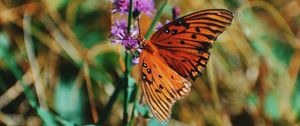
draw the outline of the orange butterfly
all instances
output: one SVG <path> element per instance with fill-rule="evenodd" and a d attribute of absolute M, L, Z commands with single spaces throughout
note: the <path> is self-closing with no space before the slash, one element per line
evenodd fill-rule
<path fill-rule="evenodd" d="M 142 86 L 143 92 L 147 103 L 154 116 L 161 122 L 167 122 L 171 114 L 173 104 L 184 96 L 189 94 L 191 83 L 186 79 L 189 78 L 195 80 L 197 76 L 201 75 L 203 72 L 210 56 L 209 50 L 219 34 L 221 34 L 225 29 L 225 27 L 230 25 L 234 16 L 230 11 L 222 9 L 210 9 L 196 12 L 177 19 L 167 24 L 154 33 L 149 41 L 145 40 L 142 36 L 138 37 L 139 44 L 142 48 L 142 51 L 140 55 L 139 67 L 141 72 Z"/>

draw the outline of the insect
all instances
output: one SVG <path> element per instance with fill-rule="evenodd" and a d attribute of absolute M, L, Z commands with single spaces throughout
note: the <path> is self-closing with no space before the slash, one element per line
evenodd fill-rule
<path fill-rule="evenodd" d="M 189 94 L 190 90 L 191 84 L 187 79 L 190 78 L 194 80 L 203 73 L 210 56 L 209 50 L 216 39 L 225 29 L 226 27 L 230 25 L 233 19 L 233 13 L 224 9 L 208 9 L 189 14 L 173 21 L 165 25 L 152 35 L 149 41 L 145 40 L 142 36 L 138 37 L 139 44 L 142 49 L 140 56 L 139 67 L 141 74 L 140 74 L 142 82 L 142 89 L 147 103 L 154 116 L 161 122 L 166 122 L 170 119 L 173 104 L 178 100 Z"/>

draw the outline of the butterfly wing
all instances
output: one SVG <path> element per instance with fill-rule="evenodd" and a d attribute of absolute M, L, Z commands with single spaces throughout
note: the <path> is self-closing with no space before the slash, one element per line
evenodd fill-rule
<path fill-rule="evenodd" d="M 154 116 L 161 122 L 167 122 L 170 117 L 172 111 L 172 107 L 176 100 L 178 100 L 189 93 L 191 84 L 186 79 L 182 77 L 169 67 L 163 60 L 160 56 L 156 56 L 149 52 L 145 50 L 140 54 L 140 60 L 139 65 L 141 73 L 142 85 L 143 92 L 147 103 Z"/>
<path fill-rule="evenodd" d="M 170 67 L 182 76 L 186 78 L 188 77 L 194 80 L 199 75 L 197 74 L 202 74 L 203 70 L 205 69 L 210 55 L 209 50 L 212 46 L 212 44 L 216 39 L 225 29 L 225 28 L 231 24 L 233 18 L 233 14 L 230 11 L 222 9 L 210 9 L 196 12 L 177 19 L 171 22 L 160 29 L 152 36 L 150 40 L 157 48 L 160 54 Z"/>

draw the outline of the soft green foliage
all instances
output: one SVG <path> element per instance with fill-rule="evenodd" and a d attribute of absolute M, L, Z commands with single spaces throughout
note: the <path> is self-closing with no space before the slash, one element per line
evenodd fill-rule
<path fill-rule="evenodd" d="M 8 36 L 5 32 L 1 32 L 0 35 L 0 58 L 4 58 L 4 57 L 6 54 L 9 48 L 10 42 L 9 44 Z"/>
<path fill-rule="evenodd" d="M 167 126 L 167 124 L 163 124 L 156 119 L 154 118 L 152 119 L 151 119 L 147 125 L 148 126 Z"/>
<path fill-rule="evenodd" d="M 269 117 L 274 120 L 279 120 L 281 112 L 280 114 L 279 110 L 279 105 L 278 107 L 279 102 L 277 97 L 275 93 L 271 92 L 269 92 L 266 97 L 264 107 L 266 113 L 268 117 Z"/>
<path fill-rule="evenodd" d="M 297 116 L 297 119 L 300 120 L 300 79 L 298 79 L 296 83 L 296 86 L 294 90 L 293 95 L 291 99 L 291 105 L 293 109 Z M 298 74 L 298 78 L 300 78 L 300 74 Z"/>
<path fill-rule="evenodd" d="M 57 85 L 54 95 L 55 99 L 55 109 L 61 117 L 65 118 L 71 121 L 72 123 L 77 124 L 83 124 L 85 119 L 83 106 L 85 102 L 84 99 L 86 97 L 83 93 L 82 88 L 79 90 L 71 90 L 73 89 L 80 88 L 78 84 L 78 83 L 75 82 L 75 77 L 70 77 L 60 76 L 65 79 L 61 79 L 56 85 Z"/>

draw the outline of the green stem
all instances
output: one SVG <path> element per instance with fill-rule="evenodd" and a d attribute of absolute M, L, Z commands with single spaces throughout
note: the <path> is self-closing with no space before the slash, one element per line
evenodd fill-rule
<path fill-rule="evenodd" d="M 135 93 L 134 95 L 133 93 L 134 97 L 134 104 L 133 102 L 134 105 L 132 110 L 130 119 L 129 126 L 132 126 L 133 124 L 134 115 L 135 109 L 138 103 L 138 100 L 137 95 L 139 91 L 140 87 L 140 85 L 138 85 L 137 90 Z"/>
<path fill-rule="evenodd" d="M 130 0 L 130 1 L 129 5 L 130 3 L 129 8 L 128 21 L 128 26 L 127 24 L 128 28 L 127 26 L 127 32 L 130 33 L 130 30 L 131 26 L 130 28 L 131 24 L 132 14 L 133 8 L 132 10 L 133 6 L 132 8 L 133 0 Z"/>
<path fill-rule="evenodd" d="M 128 79 L 129 74 L 129 70 L 128 66 L 129 68 L 128 64 L 129 64 L 128 62 L 129 58 L 129 54 L 126 50 L 125 55 L 125 79 L 124 92 L 124 96 L 123 111 L 123 118 L 122 125 L 125 126 L 127 125 L 128 117 L 128 108 L 127 110 L 128 106 L 128 86 L 129 82 L 128 84 L 129 78 Z"/>
<path fill-rule="evenodd" d="M 129 54 L 126 49 L 125 51 L 125 60 L 124 58 L 125 62 L 125 80 L 124 91 L 124 95 L 123 112 L 123 118 L 122 125 L 125 126 L 127 125 L 128 119 L 128 93 L 129 77 L 128 79 L 130 67 L 130 61 Z M 128 22 L 127 31 L 129 35 L 130 33 L 131 24 L 132 16 L 133 0 L 130 0 L 129 7 Z"/>
<path fill-rule="evenodd" d="M 150 35 L 152 32 L 157 22 L 161 15 L 163 10 L 167 3 L 167 0 L 164 1 L 164 2 L 160 7 L 155 17 L 150 26 L 150 27 L 147 32 L 145 36 L 146 39 L 149 39 Z"/>

